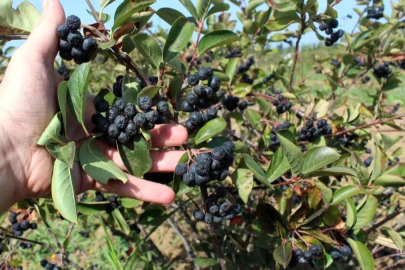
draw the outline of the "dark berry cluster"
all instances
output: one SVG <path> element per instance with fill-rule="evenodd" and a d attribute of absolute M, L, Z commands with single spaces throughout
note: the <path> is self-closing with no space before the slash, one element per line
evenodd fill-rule
<path fill-rule="evenodd" d="M 20 245 L 20 248 L 24 250 L 25 249 L 30 249 L 34 246 L 30 243 L 20 242 L 19 247 Z"/>
<path fill-rule="evenodd" d="M 252 85 L 254 81 L 254 79 L 250 78 L 250 76 L 249 75 L 244 73 L 242 76 L 241 80 L 239 81 L 242 83 L 244 83 Z"/>
<path fill-rule="evenodd" d="M 373 157 L 369 157 L 363 161 L 363 165 L 366 167 L 369 167 L 371 164 L 373 160 Z"/>
<path fill-rule="evenodd" d="M 379 78 L 387 78 L 391 75 L 392 71 L 393 70 L 389 67 L 390 63 L 391 62 L 384 62 L 384 63 L 378 66 L 374 66 L 373 70 L 376 77 Z"/>
<path fill-rule="evenodd" d="M 289 44 L 289 46 L 293 46 L 293 42 L 294 41 L 285 39 L 284 41 L 283 39 L 283 42 Z"/>
<path fill-rule="evenodd" d="M 272 128 L 271 132 L 269 145 L 271 150 L 274 152 L 275 152 L 280 145 L 280 142 L 276 133 L 277 131 L 281 130 L 285 130 L 289 129 L 290 125 L 291 124 L 287 121 L 283 123 L 278 125 L 277 126 Z"/>
<path fill-rule="evenodd" d="M 37 229 L 37 224 L 35 223 L 30 223 L 30 222 L 26 220 L 22 220 L 21 222 L 18 222 L 17 218 L 18 214 L 14 212 L 11 212 L 9 218 L 9 220 L 12 225 L 12 230 L 14 235 L 17 236 L 22 236 L 24 231 L 26 231 L 30 229 L 34 230 Z"/>
<path fill-rule="evenodd" d="M 346 257 L 347 257 L 352 255 L 352 251 L 350 247 L 347 245 L 345 245 L 341 247 L 337 247 L 332 250 L 331 253 L 330 253 L 333 260 L 343 261 L 345 256 Z"/>
<path fill-rule="evenodd" d="M 238 66 L 236 70 L 236 74 L 241 74 L 249 70 L 250 69 L 253 64 L 254 66 L 255 61 L 253 56 L 252 56 L 248 58 L 248 60 L 241 65 Z"/>
<path fill-rule="evenodd" d="M 364 66 L 364 64 L 360 58 L 359 57 L 355 57 L 354 60 L 353 60 L 356 65 L 360 67 L 363 66 Z"/>
<path fill-rule="evenodd" d="M 273 73 L 263 79 L 263 83 L 265 83 L 269 82 L 273 79 L 275 78 L 275 74 Z"/>
<path fill-rule="evenodd" d="M 233 49 L 225 54 L 225 58 L 229 59 L 238 57 L 242 57 L 242 53 L 241 53 L 240 49 L 236 48 L 234 49 Z"/>
<path fill-rule="evenodd" d="M 240 99 L 238 97 L 232 96 L 228 96 L 222 99 L 222 105 L 229 111 L 234 111 L 237 107 L 238 109 Z"/>
<path fill-rule="evenodd" d="M 323 250 L 322 246 L 318 245 L 312 245 L 305 251 L 303 251 L 303 250 L 299 248 L 295 249 L 290 263 L 288 267 L 295 268 L 298 264 L 302 267 L 306 267 L 310 266 L 311 261 L 319 257 L 323 254 Z"/>
<path fill-rule="evenodd" d="M 345 147 L 349 147 L 354 144 L 353 141 L 357 138 L 359 137 L 354 134 L 347 133 L 343 135 L 337 137 L 336 140 L 340 143 Z"/>
<path fill-rule="evenodd" d="M 113 210 L 117 208 L 122 208 L 120 201 L 119 201 L 117 196 L 111 196 L 107 198 L 110 203 L 107 208 L 107 212 L 111 212 Z M 96 202 L 103 202 L 107 201 L 107 200 L 101 192 L 97 191 L 96 190 L 95 196 L 96 194 Z"/>
<path fill-rule="evenodd" d="M 352 15 L 351 14 L 347 14 L 347 18 L 352 19 Z"/>
<path fill-rule="evenodd" d="M 211 181 L 216 180 L 221 181 L 225 180 L 228 174 L 229 167 L 232 165 L 234 159 L 233 154 L 234 154 L 235 146 L 232 142 L 228 141 L 222 144 L 222 146 L 218 146 L 212 149 L 211 152 L 201 153 L 196 157 L 196 163 L 192 163 L 189 167 L 186 163 L 180 163 L 176 166 L 175 170 L 175 174 L 182 177 L 183 182 L 189 187 L 200 186 L 204 185 Z"/>
<path fill-rule="evenodd" d="M 84 238 L 89 238 L 90 236 L 90 235 L 89 231 L 80 231 L 79 234 Z"/>
<path fill-rule="evenodd" d="M 384 4 L 382 4 L 382 5 L 378 7 L 376 6 L 368 7 L 367 10 L 367 18 L 369 19 L 373 19 L 377 20 L 383 17 L 384 15 Z"/>
<path fill-rule="evenodd" d="M 169 111 L 168 103 L 164 100 L 157 103 L 157 110 L 152 109 L 153 104 L 152 99 L 146 96 L 138 97 L 137 106 L 143 112 L 138 112 L 138 111 L 134 104 L 126 103 L 121 99 L 117 99 L 111 108 L 109 108 L 109 103 L 105 100 L 101 99 L 96 102 L 95 105 L 97 113 L 92 116 L 92 122 L 96 127 L 95 132 L 102 132 L 108 144 L 115 145 L 117 141 L 122 144 L 127 144 L 133 136 L 140 134 L 140 129 L 143 128 L 150 130 L 154 128 L 156 124 L 160 124 L 165 122 L 165 117 Z M 101 114 L 106 112 L 106 118 Z"/>
<path fill-rule="evenodd" d="M 214 59 L 214 55 L 213 51 L 209 50 L 205 53 L 207 54 L 204 56 L 204 60 L 208 63 L 211 63 Z"/>
<path fill-rule="evenodd" d="M 193 57 L 194 56 L 190 55 L 186 57 L 187 64 L 188 63 L 190 63 Z M 196 61 L 199 66 L 202 62 L 200 58 L 197 58 Z"/>
<path fill-rule="evenodd" d="M 400 69 L 405 70 L 405 59 L 404 59 L 400 61 L 399 61 L 398 65 Z"/>
<path fill-rule="evenodd" d="M 387 163 L 387 166 L 392 166 L 396 163 L 400 162 L 400 159 L 397 157 L 395 157 L 394 160 L 389 159 Z"/>
<path fill-rule="evenodd" d="M 70 77 L 70 70 L 65 66 L 67 65 L 62 64 L 57 70 L 57 71 L 62 77 L 64 81 L 68 81 Z"/>
<path fill-rule="evenodd" d="M 241 213 L 243 207 L 239 204 L 232 205 L 228 200 L 215 201 L 211 200 L 207 206 L 208 210 L 204 215 L 204 212 L 200 209 L 195 210 L 193 214 L 194 218 L 198 221 L 202 221 L 208 224 L 215 223 L 221 223 L 225 220 L 232 220 L 236 216 Z"/>
<path fill-rule="evenodd" d="M 331 62 L 331 65 L 337 67 L 335 68 L 340 68 L 341 66 L 341 61 L 339 59 L 333 58 Z"/>
<path fill-rule="evenodd" d="M 200 113 L 202 112 L 195 111 L 191 112 L 189 117 L 186 122 L 185 125 L 188 130 L 193 131 L 198 129 L 205 125 L 207 122 L 217 117 L 217 110 L 212 108 L 208 108 L 205 112 Z"/>
<path fill-rule="evenodd" d="M 273 90 L 273 92 L 277 97 L 277 99 L 272 101 L 272 103 L 276 108 L 278 114 L 282 114 L 288 111 L 292 108 L 292 102 L 285 98 L 279 91 L 275 90 Z"/>
<path fill-rule="evenodd" d="M 369 76 L 364 76 L 363 78 L 362 76 L 361 82 L 364 84 L 368 83 L 371 79 Z"/>
<path fill-rule="evenodd" d="M 305 127 L 302 128 L 298 138 L 299 141 L 307 141 L 311 142 L 322 135 L 324 136 L 331 135 L 332 133 L 332 129 L 325 119 L 322 119 L 317 121 L 316 126 L 312 120 L 308 120 L 306 123 Z"/>
<path fill-rule="evenodd" d="M 40 263 L 42 267 L 48 270 L 61 270 L 62 268 L 56 265 L 49 262 L 45 259 L 42 259 Z"/>
<path fill-rule="evenodd" d="M 333 29 L 337 28 L 339 24 L 337 20 L 335 18 L 328 23 L 329 24 L 323 23 L 319 25 L 319 30 L 322 31 L 326 31 L 324 32 L 328 35 L 330 35 L 325 41 L 325 46 L 329 47 L 331 46 L 339 40 L 344 35 L 344 31 L 343 30 L 339 30 L 335 32 L 334 33 Z"/>
<path fill-rule="evenodd" d="M 81 64 L 90 61 L 93 55 L 97 49 L 98 45 L 95 39 L 91 37 L 83 37 L 79 30 L 81 26 L 80 18 L 74 15 L 71 15 L 66 18 L 65 24 L 59 25 L 56 30 L 57 35 L 60 38 L 59 43 L 59 54 L 62 59 L 69 61 L 73 59 L 76 64 Z"/>

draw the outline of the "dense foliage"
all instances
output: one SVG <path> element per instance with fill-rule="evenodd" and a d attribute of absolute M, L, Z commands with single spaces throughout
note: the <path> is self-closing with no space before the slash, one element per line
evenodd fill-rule
<path fill-rule="evenodd" d="M 183 14 L 171 8 L 153 10 L 150 6 L 157 0 L 123 1 L 115 11 L 113 29 L 107 30 L 103 24 L 113 18 L 102 10 L 115 0 L 100 0 L 100 13 L 92 12 L 97 24 L 83 24 L 77 16 L 71 16 L 55 31 L 60 38 L 60 57 L 55 64 L 64 81 L 58 88 L 59 112 L 53 119 L 39 141 L 55 157 L 52 199 L 34 199 L 20 202 L 2 216 L 2 267 L 54 267 L 105 269 L 169 269 L 173 268 L 256 269 L 389 269 L 403 266 L 403 220 L 398 219 L 405 210 L 402 205 L 405 168 L 399 157 L 403 156 L 399 132 L 403 132 L 400 104 L 394 105 L 388 101 L 390 93 L 401 87 L 405 67 L 403 22 L 405 1 L 392 2 L 392 15 L 385 14 L 382 1 L 357 0 L 358 23 L 351 34 L 339 29 L 338 13 L 333 8 L 344 0 L 327 0 L 326 10 L 320 12 L 317 0 L 252 0 L 248 1 L 180 0 L 190 14 Z M 176 200 L 171 206 L 162 206 L 100 193 L 75 194 L 72 166 L 75 161 L 94 179 L 102 183 L 127 180 L 127 175 L 100 150 L 96 141 L 103 141 L 117 148 L 129 174 L 171 186 L 176 193 Z M 156 125 L 173 122 L 183 124 L 189 132 L 188 142 L 177 149 L 185 151 L 174 173 L 152 173 L 150 132 Z M 16 20 L 7 21 L 0 15 L 0 24 L 7 29 L 7 40 L 30 34 L 19 25 L 27 22 L 26 29 L 37 19 L 37 11 L 27 2 L 22 2 L 20 12 L 12 9 L 10 0 L 9 12 Z M 162 227 L 170 228 L 182 242 L 183 257 L 168 259 L 151 236 Z M 315 55 L 312 66 L 304 66 L 300 44 L 302 36 L 313 31 L 325 47 L 330 47 L 326 55 Z M 82 127 L 88 138 L 82 142 L 68 141 L 66 119 L 69 112 Z M 294 44 L 291 57 L 277 58 L 272 44 L 282 43 Z M 84 123 L 88 93 L 95 94 L 92 127 Z M 87 241 L 80 248 L 77 239 L 100 239 L 102 233 L 103 244 L 93 257 L 86 252 L 95 241 Z M 353 99 L 345 93 L 360 85 L 367 87 L 367 100 Z M 228 11 L 231 4 L 241 8 L 236 17 L 243 25 L 243 32 L 235 31 L 236 22 Z M 158 16 L 170 25 L 170 29 L 152 28 L 151 16 Z M 37 255 L 18 254 L 16 248 L 30 249 L 39 246 Z M 318 80 L 323 77 L 322 89 L 311 89 L 311 81 Z M 9 51 L 1 55 L 2 70 L 7 66 Z M 307 74 L 297 79 L 298 68 L 303 73 Z M 296 31 L 287 30 L 291 26 L 299 26 Z"/>

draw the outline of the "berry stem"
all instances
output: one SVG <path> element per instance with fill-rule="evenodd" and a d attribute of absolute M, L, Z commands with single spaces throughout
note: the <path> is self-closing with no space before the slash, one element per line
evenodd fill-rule
<path fill-rule="evenodd" d="M 87 3 L 94 17 L 97 21 L 99 23 L 103 25 L 104 25 L 103 21 L 101 20 L 101 16 L 99 16 L 99 15 L 96 11 L 94 7 L 90 1 L 89 0 L 85 0 Z"/>
<path fill-rule="evenodd" d="M 226 261 L 222 248 L 220 244 L 216 235 L 216 231 L 214 225 L 212 224 L 207 224 L 208 229 L 210 236 L 211 236 L 213 245 L 216 253 L 218 257 L 218 260 L 222 270 L 227 270 Z M 208 199 L 208 195 L 207 188 L 206 186 L 201 186 L 200 188 L 204 203 L 205 204 L 206 203 Z"/>

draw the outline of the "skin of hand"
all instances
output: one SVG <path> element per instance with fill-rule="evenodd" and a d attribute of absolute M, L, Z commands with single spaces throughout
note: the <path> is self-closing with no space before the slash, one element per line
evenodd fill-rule
<path fill-rule="evenodd" d="M 54 68 L 54 61 L 57 54 L 58 38 L 55 33 L 56 27 L 65 22 L 65 15 L 62 7 L 58 0 L 42 0 L 42 7 L 43 11 L 40 20 L 23 46 L 16 50 L 7 68 L 6 73 L 0 86 L 0 189 L 2 193 L 0 200 L 0 212 L 3 212 L 16 202 L 29 198 L 50 196 L 50 191 L 54 158 L 44 148 L 37 145 L 38 140 L 58 109 L 57 98 L 57 88 L 62 79 Z M 74 170 L 75 187 L 77 194 L 90 190 L 97 190 L 107 192 L 151 202 L 165 204 L 171 203 L 174 199 L 175 194 L 169 187 L 128 175 L 128 181 L 125 185 L 121 181 L 110 180 L 108 184 L 102 184 L 92 180 L 75 162 Z M 187 132 L 185 128 L 179 125 L 158 125 L 151 133 L 153 147 L 168 147 L 181 145 L 187 141 Z M 151 151 L 153 165 L 151 171 L 158 172 L 172 172 L 184 151 L 161 151 Z M 120 168 L 125 169 L 117 150 L 109 147 L 102 142 L 98 142 L 100 147 Z M 68 138 L 76 141 L 84 138 L 84 134 L 78 124 L 68 122 Z M 93 97 L 89 96 L 86 111 L 86 124 L 88 130 L 92 130 L 91 116 L 94 112 Z"/>

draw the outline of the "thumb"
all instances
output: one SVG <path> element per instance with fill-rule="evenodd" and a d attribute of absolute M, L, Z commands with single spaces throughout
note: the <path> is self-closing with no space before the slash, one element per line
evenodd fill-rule
<path fill-rule="evenodd" d="M 60 0 L 42 0 L 42 13 L 39 21 L 31 33 L 27 41 L 24 45 L 32 51 L 33 49 L 36 56 L 47 61 L 54 61 L 58 50 L 58 43 L 59 39 L 56 34 L 56 29 L 58 25 L 63 24 L 65 20 L 65 16 L 64 11 L 59 1 Z"/>

